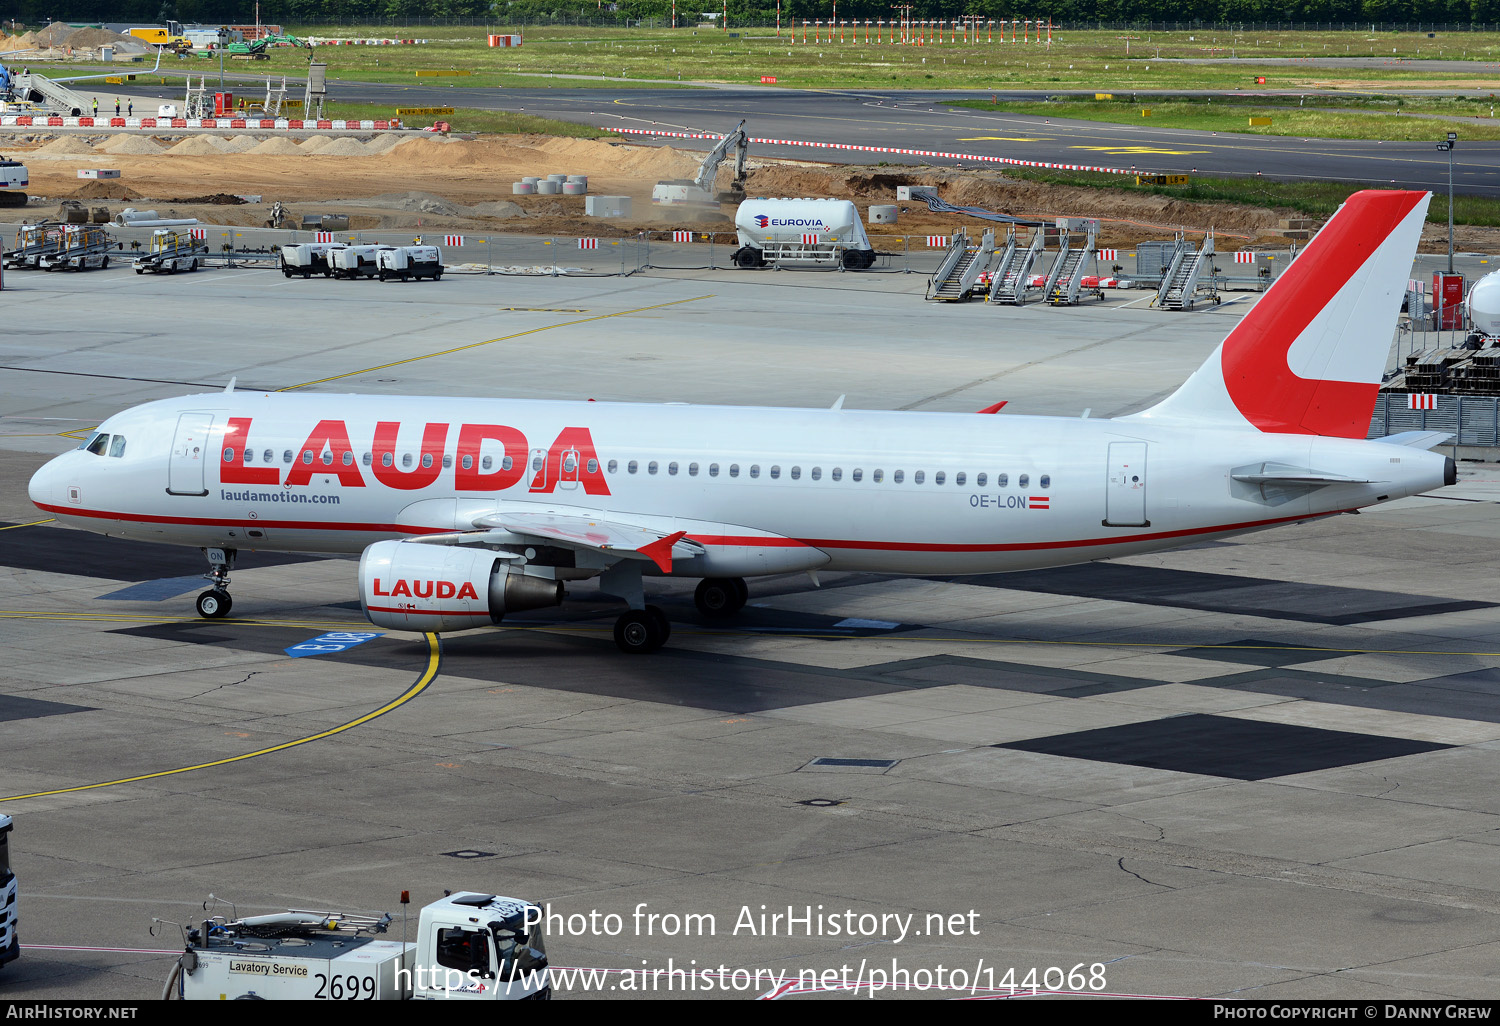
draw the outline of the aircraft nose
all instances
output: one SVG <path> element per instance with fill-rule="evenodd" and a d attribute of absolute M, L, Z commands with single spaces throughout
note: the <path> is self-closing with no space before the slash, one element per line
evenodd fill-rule
<path fill-rule="evenodd" d="M 59 464 L 64 457 L 56 457 L 37 470 L 30 479 L 28 486 L 28 494 L 31 501 L 41 509 L 56 504 L 62 472 Z"/>

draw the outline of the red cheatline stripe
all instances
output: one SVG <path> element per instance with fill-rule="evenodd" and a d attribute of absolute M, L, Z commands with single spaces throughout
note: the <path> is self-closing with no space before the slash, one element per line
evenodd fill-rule
<path fill-rule="evenodd" d="M 411 616 L 468 616 L 490 618 L 488 611 L 476 612 L 465 610 L 445 610 L 411 609 L 396 607 L 382 607 L 368 606 L 367 609 L 372 612 L 399 614 Z"/>
<path fill-rule="evenodd" d="M 1124 543 L 1160 540 L 1258 528 L 1320 518 L 1354 511 L 1350 508 L 1321 513 L 1200 527 L 1171 531 L 1103 537 L 1020 543 L 943 543 L 749 536 L 687 535 L 686 540 L 709 546 L 762 548 L 783 547 L 802 547 L 913 552 L 984 552 L 1029 551 L 1115 545 Z M 38 508 L 62 515 L 145 523 L 165 523 L 194 526 L 273 527 L 280 529 L 381 532 L 391 534 L 434 534 L 451 533 L 451 529 L 404 525 L 306 521 L 226 520 L 132 514 L 63 507 L 37 503 Z"/>

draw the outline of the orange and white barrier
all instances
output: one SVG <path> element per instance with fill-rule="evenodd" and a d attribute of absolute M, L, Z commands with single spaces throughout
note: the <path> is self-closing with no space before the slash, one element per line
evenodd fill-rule
<path fill-rule="evenodd" d="M 490 34 L 488 37 L 488 46 L 492 48 L 504 48 L 519 47 L 523 45 L 523 37 L 518 34 Z"/>
<path fill-rule="evenodd" d="M 1142 174 L 1142 170 L 1055 162 L 1033 161 L 989 155 L 953 152 L 881 147 L 826 142 L 752 137 L 748 141 L 755 144 L 810 148 L 828 150 L 917 156 L 1054 169 L 1087 171 L 1125 175 Z M 722 136 L 704 133 L 687 133 L 625 128 L 610 126 L 598 126 L 604 131 L 633 135 L 653 136 L 661 138 L 710 139 L 717 142 Z"/>
<path fill-rule="evenodd" d="M 943 236 L 926 236 L 926 242 L 927 246 L 933 248 L 946 248 L 949 244 L 949 237 Z"/>
<path fill-rule="evenodd" d="M 1251 264 L 1255 262 L 1256 258 L 1256 254 L 1252 251 L 1235 251 L 1234 260 L 1235 264 Z"/>
<path fill-rule="evenodd" d="M 672 240 L 674 242 L 691 242 L 694 234 L 690 231 L 674 230 Z"/>
<path fill-rule="evenodd" d="M 580 238 L 578 241 L 578 248 L 582 250 L 598 249 L 598 238 Z"/>
<path fill-rule="evenodd" d="M 464 237 L 461 235 L 444 235 L 444 245 L 451 247 L 459 247 L 464 245 Z"/>
<path fill-rule="evenodd" d="M 273 130 L 390 130 L 404 127 L 398 119 L 363 120 L 307 120 L 301 119 L 229 117 L 182 119 L 155 118 L 71 117 L 32 115 L 0 115 L 0 127 L 60 127 L 150 129 L 177 128 L 223 130 L 234 129 Z"/>

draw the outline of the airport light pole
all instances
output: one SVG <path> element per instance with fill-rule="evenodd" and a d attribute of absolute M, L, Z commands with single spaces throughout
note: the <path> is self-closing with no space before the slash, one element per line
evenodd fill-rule
<path fill-rule="evenodd" d="M 1446 141 L 1435 145 L 1439 151 L 1448 151 L 1448 258 L 1447 273 L 1453 274 L 1453 224 L 1454 220 L 1453 209 L 1453 150 L 1456 144 L 1457 132 L 1448 132 Z"/>

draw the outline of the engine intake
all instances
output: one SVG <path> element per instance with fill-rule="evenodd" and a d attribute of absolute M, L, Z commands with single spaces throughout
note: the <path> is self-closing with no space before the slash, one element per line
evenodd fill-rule
<path fill-rule="evenodd" d="M 558 605 L 563 599 L 563 587 L 560 581 L 525 575 L 487 549 L 384 540 L 368 546 L 361 557 L 359 572 L 360 600 L 364 614 L 373 624 L 390 629 L 424 632 L 443 632 L 473 629 L 500 622 L 506 613 Z"/>

